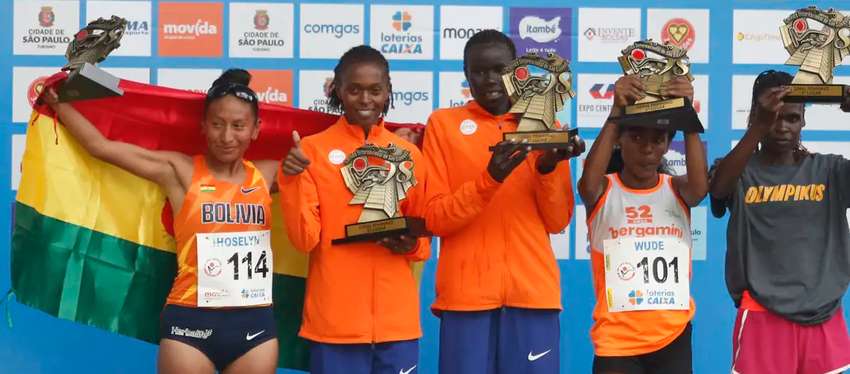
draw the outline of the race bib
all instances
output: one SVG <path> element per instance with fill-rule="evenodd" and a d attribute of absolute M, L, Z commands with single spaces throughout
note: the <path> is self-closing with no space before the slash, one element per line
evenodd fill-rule
<path fill-rule="evenodd" d="M 604 241 L 605 276 L 608 307 L 610 312 L 644 311 L 651 310 L 688 310 L 690 306 L 689 282 L 690 258 L 690 248 L 683 240 L 673 237 L 643 237 L 635 238 L 610 239 Z"/>
<path fill-rule="evenodd" d="M 198 307 L 241 307 L 268 304 L 272 302 L 273 268 L 273 255 L 270 244 L 270 231 L 261 231 L 226 233 L 209 233 L 196 235 L 199 270 L 198 275 Z"/>

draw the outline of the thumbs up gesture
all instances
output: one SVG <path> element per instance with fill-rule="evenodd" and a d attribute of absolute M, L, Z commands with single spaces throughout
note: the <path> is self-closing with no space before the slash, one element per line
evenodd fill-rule
<path fill-rule="evenodd" d="M 293 131 L 293 147 L 291 148 L 284 161 L 282 169 L 285 175 L 292 176 L 298 175 L 306 169 L 311 162 L 308 158 L 306 158 L 302 152 L 301 139 L 297 131 Z"/>

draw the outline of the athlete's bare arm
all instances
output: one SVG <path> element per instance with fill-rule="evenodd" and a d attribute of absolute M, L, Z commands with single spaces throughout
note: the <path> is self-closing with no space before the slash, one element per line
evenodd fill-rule
<path fill-rule="evenodd" d="M 263 177 L 266 184 L 270 194 L 278 192 L 277 177 L 277 173 L 281 166 L 281 162 L 273 160 L 258 160 L 253 162 L 254 166 L 259 170 Z"/>
<path fill-rule="evenodd" d="M 729 196 L 735 187 L 743 172 L 749 159 L 758 148 L 760 138 L 768 132 L 774 121 L 780 108 L 783 104 L 782 100 L 790 91 L 779 87 L 767 90 L 759 97 L 756 112 L 751 114 L 752 118 L 751 124 L 742 139 L 718 165 L 710 182 L 709 193 L 716 199 L 724 199 Z"/>
<path fill-rule="evenodd" d="M 678 176 L 673 178 L 673 187 L 683 201 L 690 207 L 695 207 L 704 199 L 708 192 L 707 162 L 705 152 L 700 138 L 698 133 L 686 133 L 684 136 L 685 140 L 686 156 L 686 164 L 687 176 Z M 683 97 L 688 97 L 692 102 L 694 93 L 693 86 L 689 80 L 679 77 L 669 82 L 664 88 L 662 92 L 662 96 Z"/>
<path fill-rule="evenodd" d="M 605 175 L 618 135 L 618 127 L 616 123 L 606 122 L 597 138 L 594 142 L 586 158 L 583 172 L 577 187 L 579 196 L 586 207 L 588 214 L 594 210 L 596 205 L 604 192 L 608 187 L 608 181 Z M 633 103 L 644 95 L 644 86 L 642 81 L 635 76 L 623 76 L 616 81 L 614 101 L 609 118 L 620 116 L 620 108 Z"/>
<path fill-rule="evenodd" d="M 109 140 L 87 119 L 68 103 L 58 103 L 55 91 L 51 89 L 46 95 L 46 100 L 56 112 L 67 130 L 82 147 L 93 157 L 121 168 L 137 176 L 155 183 L 164 189 L 173 207 L 181 207 L 187 188 L 191 182 L 193 170 L 193 162 L 190 156 L 178 152 L 158 151 L 153 151 L 131 144 Z"/>

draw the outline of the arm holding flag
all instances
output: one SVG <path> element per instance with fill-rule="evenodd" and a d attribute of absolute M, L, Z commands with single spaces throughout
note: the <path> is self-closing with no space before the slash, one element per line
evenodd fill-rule
<path fill-rule="evenodd" d="M 73 138 L 94 158 L 114 165 L 137 176 L 158 184 L 167 192 L 170 200 L 180 206 L 186 191 L 186 186 L 191 182 L 192 168 L 192 161 L 190 156 L 178 152 L 162 151 L 153 151 L 131 144 L 107 139 L 86 117 L 81 114 L 69 103 L 59 103 L 55 90 L 52 86 L 46 91 L 45 100 L 55 112 Z M 188 180 L 183 180 L 182 176 L 188 176 Z"/>

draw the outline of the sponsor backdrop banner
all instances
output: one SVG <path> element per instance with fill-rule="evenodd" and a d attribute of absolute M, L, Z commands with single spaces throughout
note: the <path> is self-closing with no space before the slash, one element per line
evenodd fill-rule
<path fill-rule="evenodd" d="M 325 93 L 338 58 L 351 46 L 367 43 L 382 51 L 390 61 L 396 108 L 388 114 L 391 121 L 424 123 L 433 109 L 463 105 L 472 98 L 462 70 L 463 44 L 479 29 L 492 28 L 509 32 L 519 52 L 556 53 L 570 60 L 578 94 L 558 116 L 561 122 L 580 127 L 589 147 L 610 110 L 614 83 L 621 74 L 616 58 L 626 45 L 643 38 L 673 42 L 689 49 L 695 81 L 695 106 L 708 131 L 703 137 L 710 160 L 725 155 L 745 131 L 754 77 L 767 68 L 794 70 L 782 65 L 788 57 L 778 33 L 783 18 L 809 3 L 797 1 L 772 2 L 719 0 L 701 3 L 658 0 L 642 2 L 577 0 L 569 2 L 538 0 L 533 6 L 518 0 L 439 0 L 316 2 L 164 1 L 5 0 L 0 5 L 0 19 L 12 37 L 0 38 L 0 137 L 0 183 L 10 185 L 9 203 L 0 212 L 0 225 L 11 227 L 14 203 L 32 100 L 42 80 L 60 69 L 67 43 L 87 21 L 116 14 L 130 20 L 121 46 L 101 67 L 121 78 L 203 93 L 224 68 L 247 68 L 253 75 L 252 87 L 265 102 L 311 110 L 327 111 Z M 154 373 L 156 346 L 56 318 L 11 302 L 10 311 L 15 328 L 0 325 L 0 373 Z M 723 274 L 726 219 L 711 218 L 705 202 L 693 211 L 694 256 L 692 293 L 698 307 L 694 323 L 694 366 L 697 374 L 729 372 L 734 310 L 726 291 Z M 551 239 L 562 273 L 563 301 L 561 350 L 562 373 L 588 373 L 593 359 L 589 334 L 593 297 L 584 207 L 578 204 L 572 225 Z M 850 155 L 850 116 L 830 106 L 809 106 L 804 139 L 809 150 Z M 424 336 L 421 342 L 420 373 L 437 373 L 439 321 L 427 311 L 434 298 L 435 257 L 428 262 L 423 277 L 421 294 Z M 0 232 L 0 289 L 8 289 L 10 230 Z M 685 173 L 683 143 L 674 141 L 666 158 L 675 173 Z M 835 83 L 850 83 L 850 70 L 839 66 Z M 581 174 L 583 159 L 572 160 L 575 181 Z M 841 3 L 823 1 L 816 5 L 841 9 Z"/>

